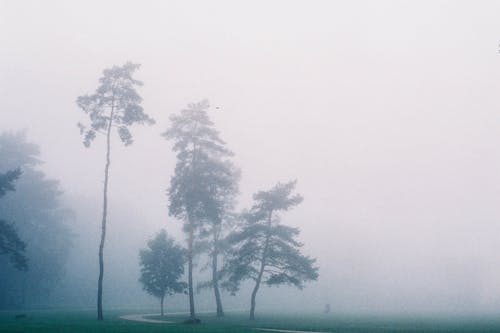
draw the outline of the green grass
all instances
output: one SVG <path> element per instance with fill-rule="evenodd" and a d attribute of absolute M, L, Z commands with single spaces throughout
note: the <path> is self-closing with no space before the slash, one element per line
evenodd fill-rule
<path fill-rule="evenodd" d="M 0 312 L 0 332 L 19 333 L 80 333 L 103 332 L 111 333 L 162 332 L 208 333 L 235 332 L 241 333 L 250 332 L 256 333 L 255 327 L 295 330 L 306 330 L 342 333 L 370 333 L 411 332 L 415 333 L 424 332 L 458 332 L 462 333 L 475 332 L 500 332 L 500 319 L 492 318 L 453 318 L 445 319 L 389 317 L 345 316 L 302 314 L 298 313 L 288 314 L 260 314 L 255 322 L 248 321 L 246 313 L 228 313 L 224 319 L 219 319 L 209 314 L 200 315 L 203 324 L 195 325 L 181 324 L 186 315 L 166 315 L 164 319 L 176 322 L 172 324 L 163 324 L 143 323 L 124 320 L 118 316 L 133 313 L 129 311 L 105 311 L 105 321 L 99 322 L 95 320 L 95 311 L 61 311 L 49 310 L 24 312 L 28 317 L 20 319 L 15 319 L 15 315 L 22 312 Z"/>

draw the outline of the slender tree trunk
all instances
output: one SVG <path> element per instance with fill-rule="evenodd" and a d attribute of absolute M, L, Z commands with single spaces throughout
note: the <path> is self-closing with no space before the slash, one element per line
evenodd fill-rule
<path fill-rule="evenodd" d="M 214 231 L 214 248 L 212 256 L 212 281 L 214 293 L 215 294 L 217 313 L 217 317 L 223 317 L 224 315 L 221 298 L 218 283 L 218 241 L 216 233 L 216 231 Z"/>
<path fill-rule="evenodd" d="M 162 295 L 161 298 L 161 315 L 163 318 L 164 314 L 164 297 L 166 296 Z"/>
<path fill-rule="evenodd" d="M 196 320 L 194 300 L 193 283 L 193 252 L 194 232 L 193 227 L 190 221 L 188 244 L 188 289 L 189 297 L 190 315 L 190 319 L 194 321 Z"/>
<path fill-rule="evenodd" d="M 99 248 L 99 274 L 98 283 L 97 306 L 97 320 L 103 320 L 102 300 L 103 282 L 104 268 L 103 253 L 106 233 L 107 211 L 107 202 L 108 182 L 109 178 L 110 156 L 110 140 L 112 125 L 114 110 L 114 98 L 113 100 L 108 127 L 107 129 L 106 144 L 106 159 L 104 183 L 103 194 L 103 208 L 101 230 L 101 238 Z"/>
<path fill-rule="evenodd" d="M 249 319 L 251 320 L 255 320 L 255 318 L 256 296 L 260 286 L 263 274 L 265 267 L 265 259 L 266 259 L 265 255 L 267 251 L 264 251 L 264 255 L 261 260 L 261 265 L 258 277 L 257 278 L 256 283 L 253 289 L 251 296 L 251 303 L 250 314 Z M 267 246 L 267 242 L 266 240 L 266 244 Z"/>
<path fill-rule="evenodd" d="M 272 216 L 272 211 L 270 211 L 268 218 L 268 229 L 265 242 L 264 249 L 262 253 L 261 261 L 261 265 L 258 276 L 256 280 L 256 283 L 252 292 L 251 297 L 251 304 L 249 320 L 255 320 L 255 318 L 256 296 L 260 286 L 265 268 L 267 259 L 269 245 L 270 239 L 271 226 Z"/>
<path fill-rule="evenodd" d="M 188 236 L 188 290 L 189 298 L 190 316 L 190 320 L 194 323 L 196 322 L 195 307 L 194 301 L 193 280 L 193 259 L 194 255 L 193 251 L 194 241 L 194 227 L 193 223 L 195 218 L 191 214 L 192 210 L 191 207 L 187 207 L 188 215 L 188 221 L 189 225 Z M 195 142 L 193 142 L 193 151 L 191 167 L 191 171 L 194 175 L 195 172 L 197 146 Z"/>

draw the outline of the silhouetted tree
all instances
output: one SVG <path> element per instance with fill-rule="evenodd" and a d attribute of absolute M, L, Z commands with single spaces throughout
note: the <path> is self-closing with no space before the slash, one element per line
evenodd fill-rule
<path fill-rule="evenodd" d="M 17 270 L 27 270 L 27 259 L 25 256 L 25 244 L 18 235 L 14 226 L 1 219 L 0 222 L 0 255 L 9 255 L 10 261 Z M 8 171 L 4 173 L 0 173 L 0 198 L 4 196 L 9 191 L 14 191 L 15 189 L 13 182 L 20 176 L 21 172 L 19 168 L 17 169 Z"/>
<path fill-rule="evenodd" d="M 297 205 L 303 200 L 299 194 L 291 195 L 297 181 L 284 184 L 279 183 L 268 191 L 260 191 L 253 196 L 255 202 L 250 211 L 244 213 L 241 228 L 228 236 L 227 241 L 234 249 L 224 268 L 228 278 L 222 285 L 234 294 L 239 288 L 241 281 L 251 278 L 255 283 L 251 296 L 250 320 L 255 320 L 256 296 L 261 284 L 265 283 L 270 286 L 284 284 L 289 284 L 303 289 L 304 282 L 318 279 L 318 268 L 314 266 L 315 260 L 300 253 L 301 244 L 295 239 L 300 233 L 299 229 L 281 225 L 278 213 L 282 211 L 287 211 Z"/>
<path fill-rule="evenodd" d="M 215 244 L 217 244 L 222 220 L 228 208 L 232 203 L 232 199 L 237 189 L 237 178 L 239 173 L 227 158 L 233 155 L 225 146 L 207 113 L 209 106 L 207 99 L 197 103 L 189 104 L 187 109 L 181 110 L 180 114 L 171 116 L 171 127 L 163 134 L 166 139 L 173 141 L 173 149 L 176 153 L 177 161 L 174 174 L 171 179 L 168 191 L 169 203 L 169 214 L 183 221 L 183 229 L 187 236 L 188 278 L 188 287 L 190 310 L 190 320 L 196 323 L 193 286 L 193 262 L 195 241 L 204 233 L 215 236 Z M 217 279 L 215 275 L 213 286 L 217 297 L 218 312 L 222 315 L 222 305 L 217 283 Z M 214 265 L 217 273 L 217 246 L 211 255 L 215 260 Z"/>
<path fill-rule="evenodd" d="M 97 320 L 103 320 L 102 305 L 102 296 L 104 265 L 103 254 L 106 232 L 107 210 L 107 200 L 111 147 L 111 133 L 115 127 L 122 142 L 126 147 L 134 142 L 128 127 L 135 124 L 153 124 L 154 120 L 145 114 L 141 105 L 142 99 L 136 90 L 136 86 L 142 86 L 142 82 L 133 78 L 133 74 L 141 65 L 128 62 L 122 66 L 114 66 L 103 71 L 103 75 L 99 80 L 100 84 L 94 94 L 79 96 L 76 104 L 89 116 L 90 124 L 89 128 L 79 123 L 80 132 L 84 137 L 84 145 L 88 148 L 98 132 L 106 136 L 106 161 L 104 171 L 103 202 L 103 207 L 101 229 L 101 238 L 99 248 L 99 270 L 97 304 Z"/>
<path fill-rule="evenodd" d="M 171 295 L 174 293 L 180 293 L 186 291 L 187 283 L 179 281 L 184 272 L 185 252 L 183 248 L 176 244 L 173 239 L 168 236 L 165 230 L 162 230 L 156 237 L 148 242 L 148 248 L 140 250 L 139 256 L 140 260 L 141 272 L 140 281 L 143 285 L 143 289 L 150 294 L 160 299 L 161 311 L 161 315 L 164 316 L 164 299 L 166 295 Z"/>

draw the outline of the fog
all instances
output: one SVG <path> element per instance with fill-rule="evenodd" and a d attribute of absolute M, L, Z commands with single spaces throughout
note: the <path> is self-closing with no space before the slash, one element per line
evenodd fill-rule
<path fill-rule="evenodd" d="M 312 312 L 322 312 L 325 304 L 330 304 L 333 312 L 450 313 L 496 313 L 500 307 L 500 152 L 500 99 L 498 95 L 500 72 L 498 3 L 491 1 L 118 1 L 0 1 L 0 132 L 26 129 L 28 140 L 41 146 L 41 171 L 60 182 L 65 204 L 74 211 L 74 219 L 67 221 L 75 239 L 61 285 L 40 307 L 55 306 L 94 307 L 98 269 L 97 252 L 99 239 L 105 147 L 101 136 L 90 149 L 84 147 L 76 124 L 86 118 L 75 102 L 78 96 L 94 92 L 103 69 L 130 61 L 142 64 L 136 76 L 145 83 L 140 90 L 145 111 L 156 120 L 155 126 L 133 126 L 134 144 L 124 148 L 115 137 L 110 174 L 108 236 L 105 251 L 104 303 L 106 307 L 155 307 L 157 301 L 142 290 L 139 281 L 138 250 L 163 227 L 183 243 L 181 223 L 168 215 L 166 191 L 176 163 L 171 144 L 160 136 L 170 124 L 168 117 L 193 102 L 208 98 L 211 104 L 210 115 L 228 146 L 235 154 L 234 162 L 242 171 L 238 208 L 250 207 L 252 194 L 279 181 L 298 179 L 297 188 L 305 202 L 283 216 L 283 224 L 299 227 L 305 253 L 318 259 L 319 279 L 300 290 L 291 287 L 265 288 L 257 300 L 262 309 L 293 311 L 305 307 Z M 226 309 L 248 308 L 250 289 L 245 287 L 237 296 L 222 294 Z M 213 310 L 213 295 L 207 291 L 195 296 L 201 310 Z M 186 310 L 188 297 L 179 295 L 167 301 L 167 309 Z"/>

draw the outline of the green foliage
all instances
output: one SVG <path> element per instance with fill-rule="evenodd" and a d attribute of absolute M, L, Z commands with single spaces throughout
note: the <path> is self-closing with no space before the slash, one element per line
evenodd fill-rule
<path fill-rule="evenodd" d="M 6 222 L 7 221 L 0 220 L 0 255 L 8 255 L 10 259 L 12 265 L 19 270 L 26 270 L 28 267 L 27 263 L 27 259 L 25 253 L 26 244 L 22 241 L 18 235 L 14 226 Z"/>
<path fill-rule="evenodd" d="M 194 317 L 194 297 L 192 276 L 193 258 L 195 252 L 196 244 L 200 239 L 212 236 L 212 247 L 213 271 L 217 270 L 218 241 L 222 228 L 222 223 L 228 212 L 233 206 L 240 174 L 229 159 L 234 154 L 226 148 L 225 143 L 220 137 L 208 115 L 209 104 L 206 99 L 200 102 L 189 104 L 186 109 L 181 110 L 180 114 L 170 116 L 171 126 L 163 135 L 167 140 L 173 141 L 173 151 L 176 152 L 177 161 L 174 174 L 171 179 L 168 191 L 169 203 L 169 215 L 176 217 L 184 222 L 184 230 L 188 236 L 188 276 L 191 319 L 196 321 Z M 217 290 L 216 294 L 219 311 L 222 314 L 220 298 Z M 212 285 L 217 288 L 217 286 L 212 281 Z"/>
<path fill-rule="evenodd" d="M 21 170 L 18 168 L 14 170 L 10 170 L 4 173 L 0 173 L 0 198 L 4 196 L 8 191 L 14 191 L 15 189 L 13 182 L 18 179 L 21 174 Z"/>
<path fill-rule="evenodd" d="M 0 166 L 2 170 L 12 170 L 20 168 L 23 166 L 27 166 L 34 167 L 43 163 L 38 157 L 40 153 L 39 146 L 33 143 L 27 141 L 26 137 L 27 133 L 26 129 L 18 132 L 5 132 L 0 135 L 1 150 L 0 151 L 1 155 Z"/>
<path fill-rule="evenodd" d="M 9 259 L 0 255 L 0 265 L 2 269 L 0 276 L 0 307 L 10 307 L 38 304 L 45 304 L 47 298 L 63 274 L 67 256 L 71 246 L 71 236 L 66 222 L 71 216 L 71 212 L 64 208 L 61 202 L 61 191 L 56 180 L 46 178 L 43 172 L 36 167 L 42 162 L 38 159 L 39 149 L 37 145 L 27 142 L 25 131 L 16 133 L 4 133 L 0 135 L 0 172 L 4 172 L 18 168 L 22 169 L 22 175 L 15 183 L 16 190 L 9 193 L 0 199 L 0 206 L 1 218 L 9 223 L 3 224 L 3 229 L 8 231 L 11 222 L 15 222 L 16 230 L 20 240 L 26 243 L 25 254 L 29 262 L 29 271 L 21 272 L 5 262 Z M 15 238 L 11 237 L 12 244 L 17 244 L 17 249 L 21 250 L 22 246 Z"/>
<path fill-rule="evenodd" d="M 184 272 L 185 254 L 185 250 L 174 242 L 174 240 L 168 236 L 165 230 L 162 230 L 156 237 L 148 242 L 148 249 L 141 249 L 139 255 L 140 259 L 141 273 L 140 280 L 144 290 L 155 297 L 162 298 L 167 295 L 184 292 L 186 288 L 186 283 L 179 281 Z"/>
<path fill-rule="evenodd" d="M 0 219 L 0 255 L 8 255 L 13 266 L 19 270 L 27 270 L 27 259 L 25 255 L 26 244 L 20 239 L 14 226 Z M 15 189 L 13 182 L 21 175 L 21 171 L 18 167 L 18 169 L 8 171 L 4 173 L 0 173 L 0 198 L 4 196 L 9 191 L 14 191 Z"/>
<path fill-rule="evenodd" d="M 89 117 L 90 125 L 86 126 L 80 123 L 78 125 L 80 132 L 84 137 L 84 145 L 89 148 L 97 133 L 105 134 L 112 127 L 117 128 L 118 134 L 124 145 L 130 145 L 133 141 L 132 135 L 128 127 L 134 124 L 153 124 L 154 120 L 145 114 L 141 105 L 142 99 L 135 88 L 144 84 L 141 81 L 134 79 L 133 75 L 140 65 L 129 62 L 122 66 L 114 66 L 103 71 L 103 75 L 99 80 L 100 84 L 94 94 L 81 96 L 77 98 L 77 104 Z"/>
<path fill-rule="evenodd" d="M 250 279 L 260 282 L 261 280 L 268 285 L 288 284 L 302 289 L 305 282 L 318 279 L 318 268 L 314 266 L 315 260 L 300 253 L 301 243 L 295 239 L 299 234 L 299 229 L 290 227 L 280 224 L 280 219 L 277 213 L 281 211 L 286 211 L 297 205 L 303 200 L 299 194 L 291 195 L 296 183 L 295 181 L 283 184 L 279 183 L 269 191 L 260 191 L 254 195 L 254 204 L 250 210 L 242 214 L 242 222 L 239 229 L 228 236 L 227 241 L 233 248 L 223 270 L 225 280 L 222 286 L 234 294 L 239 288 L 242 281 Z"/>
<path fill-rule="evenodd" d="M 166 139 L 173 141 L 173 149 L 176 153 L 177 159 L 174 176 L 172 176 L 168 194 L 170 202 L 169 207 L 169 214 L 185 221 L 191 218 L 190 223 L 197 227 L 201 227 L 206 220 L 212 221 L 221 219 L 228 206 L 233 204 L 231 198 L 237 190 L 237 180 L 239 176 L 239 172 L 227 158 L 234 154 L 225 147 L 225 143 L 220 137 L 212 122 L 209 118 L 207 112 L 209 105 L 207 99 L 200 102 L 189 104 L 187 109 L 181 110 L 180 114 L 170 116 L 171 126 L 163 135 Z"/>

